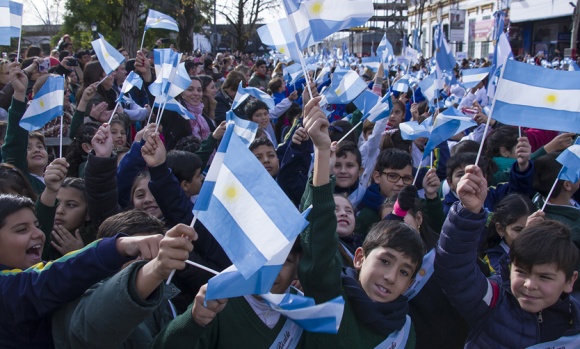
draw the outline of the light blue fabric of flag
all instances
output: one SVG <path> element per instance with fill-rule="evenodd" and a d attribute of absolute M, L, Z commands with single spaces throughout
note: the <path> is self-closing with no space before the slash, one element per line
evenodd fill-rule
<path fill-rule="evenodd" d="M 271 96 L 264 92 L 256 88 L 252 87 L 248 87 L 244 88 L 242 82 L 239 83 L 238 89 L 231 108 L 233 110 L 239 107 L 247 98 L 251 96 L 257 98 L 263 102 L 267 105 L 269 110 L 273 110 L 275 107 L 275 103 Z"/>
<path fill-rule="evenodd" d="M 128 93 L 133 87 L 137 87 L 139 89 L 143 88 L 142 87 L 143 81 L 141 77 L 133 71 L 131 71 L 123 83 L 117 102 L 119 102 L 123 100 L 124 94 Z"/>
<path fill-rule="evenodd" d="M 462 70 L 462 84 L 465 89 L 470 89 L 474 87 L 481 82 L 484 78 L 488 76 L 491 70 L 491 67 L 486 67 L 482 68 L 466 69 Z"/>
<path fill-rule="evenodd" d="M 249 146 L 255 138 L 257 131 L 259 127 L 257 123 L 247 120 L 240 118 L 231 110 L 226 113 L 226 121 L 228 125 L 233 124 L 234 129 L 234 133 L 237 134 L 242 142 Z"/>
<path fill-rule="evenodd" d="M 502 76 L 498 82 L 492 109 L 492 118 L 505 124 L 526 127 L 530 127 L 548 130 L 561 131 L 580 133 L 580 81 L 580 72 L 575 72 L 547 69 L 511 60 L 507 60 Z"/>
<path fill-rule="evenodd" d="M 389 116 L 393 107 L 392 100 L 391 101 L 392 95 L 391 93 L 387 93 L 384 97 L 382 97 L 374 107 L 367 113 L 363 115 L 362 121 L 367 120 L 371 122 L 376 122 L 380 120 Z"/>
<path fill-rule="evenodd" d="M 353 102 L 359 111 L 364 115 L 370 112 L 371 109 L 376 106 L 379 101 L 380 97 L 374 93 L 369 90 L 364 90 Z"/>
<path fill-rule="evenodd" d="M 308 222 L 303 218 L 272 177 L 234 132 L 229 124 L 194 207 L 198 218 L 213 235 L 244 278 L 248 278 L 258 270 L 299 235 Z"/>
<path fill-rule="evenodd" d="M 61 76 L 50 76 L 34 97 L 20 121 L 19 126 L 29 131 L 37 130 L 43 127 L 47 123 L 53 119 L 63 114 L 64 88 L 64 78 Z"/>
<path fill-rule="evenodd" d="M 296 42 L 292 34 L 292 30 L 288 22 L 287 18 L 283 18 L 267 24 L 258 28 L 257 32 L 263 44 L 268 46 L 284 55 L 289 57 L 296 61 L 299 61 L 301 53 L 298 51 Z M 304 50 L 304 47 L 299 48 Z"/>
<path fill-rule="evenodd" d="M 365 90 L 367 89 L 367 85 L 356 72 L 350 69 L 336 69 L 332 77 L 331 84 L 325 95 L 329 104 L 347 104 L 353 100 Z"/>
<path fill-rule="evenodd" d="M 181 104 L 176 100 L 174 98 L 170 98 L 165 105 L 165 110 L 173 111 L 177 113 L 187 120 L 196 120 L 196 117 L 192 114 Z M 154 104 L 155 107 L 160 108 L 163 106 L 163 101 L 166 98 L 160 97 L 156 97 Z"/>
<path fill-rule="evenodd" d="M 147 19 L 146 18 L 145 30 L 152 29 L 164 29 L 179 32 L 178 24 L 175 19 L 167 15 L 157 11 L 149 9 Z"/>

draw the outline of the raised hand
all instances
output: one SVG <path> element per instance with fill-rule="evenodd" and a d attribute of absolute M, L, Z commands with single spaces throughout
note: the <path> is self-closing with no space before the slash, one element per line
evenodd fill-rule
<path fill-rule="evenodd" d="M 212 134 L 212 137 L 217 140 L 221 140 L 222 139 L 224 134 L 225 134 L 227 124 L 226 121 L 222 121 L 216 128 Z"/>
<path fill-rule="evenodd" d="M 129 257 L 139 257 L 143 260 L 150 260 L 158 256 L 159 248 L 159 244 L 163 237 L 161 234 L 154 234 L 156 235 L 140 236 L 121 237 L 116 240 L 117 251 L 122 255 Z"/>
<path fill-rule="evenodd" d="M 192 308 L 192 316 L 194 320 L 197 324 L 201 326 L 205 326 L 212 322 L 219 312 L 221 312 L 225 307 L 228 299 L 211 300 L 207 301 L 205 305 L 204 305 L 207 287 L 207 284 L 201 287 L 199 291 L 194 300 L 194 304 Z"/>
<path fill-rule="evenodd" d="M 141 153 L 148 167 L 156 167 L 164 163 L 166 158 L 166 150 L 164 145 L 160 138 L 159 133 L 147 133 L 147 137 L 145 139 L 145 143 L 141 149 Z"/>
<path fill-rule="evenodd" d="M 329 123 L 327 117 L 318 104 L 322 97 L 316 97 L 308 102 L 304 109 L 305 118 L 304 119 L 304 127 L 307 131 L 314 144 L 315 148 L 329 150 L 331 143 L 328 130 Z"/>
<path fill-rule="evenodd" d="M 44 178 L 46 189 L 56 194 L 59 190 L 67 174 L 69 165 L 64 158 L 57 158 L 50 163 L 46 168 L 44 174 Z"/>
<path fill-rule="evenodd" d="M 516 146 L 516 157 L 518 165 L 518 169 L 521 173 L 527 170 L 529 166 L 529 162 L 531 154 L 531 146 L 529 142 L 527 137 L 520 137 Z"/>
<path fill-rule="evenodd" d="M 438 194 L 438 190 L 440 186 L 441 182 L 436 174 L 436 168 L 431 168 L 424 177 L 422 182 L 425 193 L 425 198 L 429 199 L 433 199 L 437 198 Z"/>
<path fill-rule="evenodd" d="M 292 143 L 297 145 L 301 145 L 302 143 L 303 142 L 308 140 L 308 135 L 304 127 L 300 126 L 301 127 L 298 127 L 292 136 Z"/>
<path fill-rule="evenodd" d="M 463 206 L 467 209 L 475 213 L 480 213 L 483 207 L 487 194 L 487 182 L 480 168 L 475 165 L 468 165 L 465 170 L 465 174 L 460 180 L 458 184 L 457 191 L 458 196 Z"/>
<path fill-rule="evenodd" d="M 102 124 L 97 131 L 91 140 L 91 144 L 95 153 L 96 157 L 102 157 L 107 158 L 111 156 L 113 148 L 113 142 L 110 131 L 110 126 L 107 124 Z"/>
<path fill-rule="evenodd" d="M 9 64 L 8 68 L 9 70 L 9 75 L 10 81 L 14 89 L 14 99 L 23 102 L 25 101 L 25 94 L 28 84 L 28 78 L 24 72 L 20 69 L 20 65 L 17 61 Z"/>

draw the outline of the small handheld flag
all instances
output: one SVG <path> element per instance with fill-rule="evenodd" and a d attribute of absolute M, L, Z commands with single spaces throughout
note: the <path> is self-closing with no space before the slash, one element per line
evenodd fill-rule
<path fill-rule="evenodd" d="M 163 29 L 180 32 L 179 31 L 178 23 L 171 17 L 155 10 L 149 9 L 148 14 L 145 25 L 145 30 L 152 29 Z"/>
<path fill-rule="evenodd" d="M 111 45 L 103 38 L 98 39 L 91 42 L 91 43 L 101 65 L 106 75 L 109 75 L 119 67 L 119 65 L 125 61 L 125 57 L 117 50 Z"/>
<path fill-rule="evenodd" d="M 20 127 L 21 127 L 28 131 L 32 131 L 40 129 L 47 123 L 53 119 L 63 114 L 64 90 L 64 78 L 61 76 L 50 76 L 38 92 L 34 97 L 19 123 Z"/>

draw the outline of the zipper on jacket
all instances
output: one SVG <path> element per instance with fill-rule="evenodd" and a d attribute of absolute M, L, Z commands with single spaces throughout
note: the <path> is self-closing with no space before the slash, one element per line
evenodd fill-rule
<path fill-rule="evenodd" d="M 541 324 L 543 323 L 542 311 L 541 310 L 538 314 L 537 319 L 538 323 Z"/>

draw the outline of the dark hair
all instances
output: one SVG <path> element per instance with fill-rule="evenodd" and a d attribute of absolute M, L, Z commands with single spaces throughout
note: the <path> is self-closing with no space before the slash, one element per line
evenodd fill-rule
<path fill-rule="evenodd" d="M 121 212 L 106 219 L 99 227 L 97 235 L 97 239 L 114 236 L 118 233 L 123 233 L 131 236 L 137 234 L 149 233 L 150 234 L 164 234 L 165 228 L 162 221 L 146 212 L 141 210 L 132 209 L 132 210 Z"/>
<path fill-rule="evenodd" d="M 275 135 L 277 140 L 282 140 L 287 133 L 291 126 L 294 122 L 295 118 L 300 116 L 302 112 L 302 109 L 299 104 L 293 102 L 290 106 L 276 121 L 274 128 Z"/>
<path fill-rule="evenodd" d="M 393 106 L 392 110 L 393 110 L 397 107 L 401 109 L 403 114 L 403 119 L 404 117 L 406 112 L 406 108 L 405 104 L 401 101 L 397 99 L 398 100 L 393 101 Z"/>
<path fill-rule="evenodd" d="M 338 158 L 347 156 L 347 153 L 351 153 L 355 155 L 358 166 L 361 167 L 362 165 L 362 156 L 360 151 L 357 146 L 354 142 L 348 141 L 344 141 L 338 144 L 336 151 L 336 157 Z"/>
<path fill-rule="evenodd" d="M 530 225 L 523 230 L 513 242 L 510 251 L 510 259 L 513 264 L 528 271 L 535 265 L 555 263 L 558 269 L 564 272 L 567 280 L 570 280 L 577 266 L 579 255 L 578 247 L 573 242 L 570 231 L 567 226 L 559 222 L 552 220 L 547 220 L 541 223 Z"/>
<path fill-rule="evenodd" d="M 197 152 L 201 147 L 201 145 L 202 141 L 198 138 L 192 135 L 189 136 L 185 137 L 184 137 L 179 140 L 176 144 L 174 148 L 174 150 L 180 150 L 187 151 L 193 153 Z"/>
<path fill-rule="evenodd" d="M 391 148 L 392 149 L 387 149 L 380 152 L 376 162 L 375 171 L 381 173 L 385 169 L 389 168 L 392 169 L 399 170 L 403 169 L 408 166 L 412 166 L 412 158 L 409 153 L 399 149 Z"/>
<path fill-rule="evenodd" d="M 529 198 L 519 194 L 510 194 L 502 199 L 496 206 L 494 211 L 488 224 L 488 234 L 487 245 L 482 250 L 486 249 L 499 244 L 501 239 L 496 228 L 496 224 L 498 224 L 504 228 L 520 219 L 521 217 L 528 216 L 537 210 L 537 208 Z"/>
<path fill-rule="evenodd" d="M 204 94 L 206 89 L 210 84 L 213 80 L 210 76 L 206 75 L 197 75 L 196 78 L 200 81 L 202 89 L 202 93 Z"/>
<path fill-rule="evenodd" d="M 196 171 L 202 167 L 202 161 L 199 156 L 193 153 L 185 151 L 177 150 L 172 150 L 167 153 L 166 162 L 167 165 L 171 170 L 173 174 L 177 179 L 180 183 L 185 180 L 185 181 L 190 182 Z"/>
<path fill-rule="evenodd" d="M 254 66 L 257 68 L 263 65 L 266 65 L 267 64 L 265 60 L 261 59 L 260 59 L 258 60 L 257 60 Z"/>
<path fill-rule="evenodd" d="M 363 124 L 362 133 L 365 134 L 369 131 L 373 132 L 371 131 L 374 129 L 375 123 L 371 122 L 372 121 L 365 120 Z"/>
<path fill-rule="evenodd" d="M 331 141 L 338 141 L 352 129 L 353 125 L 349 122 L 345 120 L 336 120 L 331 123 L 329 127 L 329 134 Z M 351 132 L 343 141 L 350 141 L 356 143 L 357 141 L 357 137 L 356 132 Z"/>
<path fill-rule="evenodd" d="M 29 139 L 37 139 L 42 143 L 44 147 L 46 147 L 45 136 L 41 133 L 38 131 L 33 131 L 29 133 Z"/>
<path fill-rule="evenodd" d="M 399 129 L 395 129 L 390 132 L 385 133 L 382 137 L 380 143 L 379 147 L 380 151 L 393 148 L 402 150 L 410 154 L 412 150 L 412 145 L 413 141 L 409 140 L 405 140 L 402 138 L 402 134 Z"/>
<path fill-rule="evenodd" d="M 477 157 L 477 153 L 456 153 L 455 155 L 451 156 L 447 162 L 446 175 L 447 179 L 451 181 L 453 173 L 456 169 L 460 168 L 464 169 L 466 166 L 475 164 L 475 161 Z M 494 161 L 490 161 L 486 156 L 481 156 L 478 165 L 481 169 L 487 181 L 490 182 L 489 177 L 497 171 L 497 166 Z"/>
<path fill-rule="evenodd" d="M 390 221 L 382 220 L 373 226 L 367 235 L 363 243 L 362 248 L 366 258 L 372 250 L 379 247 L 390 248 L 401 253 L 410 259 L 412 263 L 416 265 L 412 277 L 414 278 L 421 266 L 424 253 L 423 243 L 419 235 L 414 230 L 404 223 L 399 221 Z"/>
<path fill-rule="evenodd" d="M 133 202 L 133 197 L 139 182 L 140 181 L 144 179 L 150 179 L 150 174 L 148 170 L 143 170 L 134 178 L 130 193 L 130 202 L 129 207 L 133 208 L 134 207 Z"/>
<path fill-rule="evenodd" d="M 247 84 L 246 78 L 244 74 L 238 71 L 232 71 L 230 72 L 229 72 L 223 84 L 222 85 L 222 89 L 230 89 L 237 90 L 238 86 L 242 81 L 244 86 L 245 85 Z"/>
<path fill-rule="evenodd" d="M 8 216 L 21 210 L 27 208 L 34 212 L 35 212 L 34 202 L 29 198 L 24 196 L 9 194 L 0 194 L 0 229 L 6 224 L 6 220 Z"/>
<path fill-rule="evenodd" d="M 514 126 L 503 126 L 493 130 L 485 140 L 486 152 L 487 156 L 491 158 L 496 157 L 501 157 L 500 149 L 503 147 L 508 151 L 510 151 L 516 146 L 519 132 L 518 131 L 518 127 Z"/>
<path fill-rule="evenodd" d="M 450 152 L 451 152 L 450 156 L 452 156 L 458 153 L 476 153 L 479 151 L 480 143 L 477 142 L 473 140 L 469 140 L 467 139 L 459 142 L 452 147 Z"/>
<path fill-rule="evenodd" d="M 68 148 L 68 151 L 65 157 L 70 166 L 68 169 L 67 177 L 79 177 L 79 167 L 81 163 L 85 161 L 87 153 L 83 150 L 82 145 L 84 143 L 90 144 L 93 137 L 98 130 L 100 125 L 95 122 L 88 122 L 83 124 L 79 127 L 73 140 Z"/>
<path fill-rule="evenodd" d="M 251 151 L 252 151 L 257 148 L 264 145 L 267 146 L 272 147 L 275 151 L 275 148 L 272 142 L 267 138 L 257 138 L 250 144 L 249 149 Z"/>
<path fill-rule="evenodd" d="M 42 51 L 40 47 L 36 45 L 32 45 L 28 47 L 26 58 L 37 57 L 38 57 L 41 55 Z"/>
<path fill-rule="evenodd" d="M 85 184 L 85 180 L 82 178 L 66 177 L 61 186 L 61 188 L 73 188 L 81 192 L 84 200 L 87 201 L 86 189 Z"/>
<path fill-rule="evenodd" d="M 556 159 L 560 154 L 562 152 L 553 152 L 543 155 L 534 161 L 534 168 L 533 189 L 542 195 L 546 201 L 548 198 L 548 194 L 560 171 L 562 166 Z M 552 192 L 551 197 L 556 197 L 560 194 L 565 180 L 558 180 L 558 181 Z"/>
<path fill-rule="evenodd" d="M 434 231 L 428 224 L 429 218 L 422 208 L 420 199 L 416 198 L 412 206 L 407 213 L 411 214 L 415 219 L 420 212 L 422 215 L 423 221 L 419 228 L 419 234 L 423 242 L 424 247 L 426 251 L 430 250 L 436 247 L 438 243 L 439 237 L 439 233 Z M 397 200 L 398 195 L 396 194 L 385 199 L 385 200 L 381 206 L 380 211 L 382 212 L 383 209 L 388 207 L 392 208 Z"/>
<path fill-rule="evenodd" d="M 279 91 L 282 86 L 284 86 L 284 82 L 282 78 L 278 77 L 275 77 L 271 79 L 268 84 L 268 93 L 271 94 L 272 94 Z"/>
<path fill-rule="evenodd" d="M 17 193 L 18 195 L 25 196 L 36 202 L 37 196 L 30 183 L 26 177 L 21 170 L 14 166 L 10 164 L 6 163 L 0 163 L 0 193 L 4 194 L 8 194 Z"/>
<path fill-rule="evenodd" d="M 249 120 L 252 120 L 253 115 L 259 110 L 266 109 L 264 110 L 269 111 L 269 109 L 267 105 L 263 101 L 256 99 L 252 99 L 247 102 L 244 111 Z"/>
<path fill-rule="evenodd" d="M 86 64 L 83 70 L 83 81 L 81 86 L 78 90 L 75 96 L 75 100 L 80 101 L 85 89 L 90 85 L 95 82 L 100 81 L 104 71 L 99 61 L 91 61 Z M 102 89 L 101 85 L 99 85 L 99 89 Z"/>

